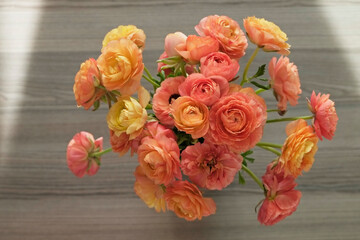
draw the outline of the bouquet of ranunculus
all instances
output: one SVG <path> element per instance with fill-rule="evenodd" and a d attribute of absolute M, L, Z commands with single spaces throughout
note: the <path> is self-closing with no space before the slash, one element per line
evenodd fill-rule
<path fill-rule="evenodd" d="M 300 191 L 294 189 L 296 185 L 295 180 L 304 171 L 309 171 L 314 161 L 318 140 L 324 137 L 331 140 L 334 135 L 338 119 L 333 102 L 328 95 L 313 92 L 311 98 L 307 100 L 311 115 L 307 116 L 268 119 L 267 112 L 277 112 L 282 116 L 287 112 L 287 103 L 293 106 L 297 104 L 301 90 L 297 67 L 286 56 L 290 54 L 286 34 L 274 23 L 254 17 L 249 17 L 243 20 L 246 36 L 240 28 L 238 23 L 229 17 L 213 15 L 203 18 L 195 28 L 198 35 L 186 35 L 180 32 L 168 34 L 165 39 L 164 51 L 159 58 L 156 78 L 144 65 L 142 54 L 145 47 L 145 33 L 133 25 L 116 27 L 105 36 L 101 53 L 97 60 L 91 58 L 83 63 L 76 75 L 73 89 L 77 105 L 95 110 L 99 108 L 101 102 L 108 104 L 107 122 L 110 133 L 111 148 L 103 150 L 103 138 L 95 139 L 90 133 L 82 132 L 75 135 L 67 147 L 67 162 L 70 169 L 76 176 L 93 175 L 98 171 L 102 155 L 110 151 L 117 152 L 121 156 L 131 150 L 131 155 L 137 154 L 138 165 L 134 172 L 135 178 L 134 190 L 147 206 L 159 212 L 169 210 L 174 211 L 177 216 L 190 221 L 214 214 L 216 209 L 214 200 L 203 196 L 204 190 L 220 190 L 228 186 L 238 174 L 239 183 L 244 183 L 243 172 L 247 173 L 259 186 L 264 195 L 257 219 L 263 224 L 271 225 L 292 214 L 298 206 L 301 196 Z M 283 144 L 260 142 L 265 124 L 291 120 L 286 129 L 287 138 Z M 255 160 L 251 156 L 255 147 L 267 150 L 276 156 L 276 160 L 268 163 L 261 181 L 247 166 Z M 268 64 L 266 77 L 266 65 L 261 65 L 253 75 L 248 75 L 249 68 L 259 50 L 280 53 L 280 58 L 273 57 Z M 248 44 L 247 38 L 257 46 L 244 68 L 243 74 L 239 75 L 239 61 L 245 54 Z M 276 109 L 269 109 L 260 93 L 272 90 L 278 103 Z M 149 93 L 141 84 L 141 79 L 147 80 L 155 88 Z"/>

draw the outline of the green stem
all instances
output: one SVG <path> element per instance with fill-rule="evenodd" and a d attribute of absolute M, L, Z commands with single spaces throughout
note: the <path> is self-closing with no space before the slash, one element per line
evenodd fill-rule
<path fill-rule="evenodd" d="M 143 75 L 144 78 L 154 86 L 154 88 L 156 88 L 160 87 L 160 85 L 154 81 L 153 80 L 153 79 L 148 77 L 145 75 Z"/>
<path fill-rule="evenodd" d="M 271 143 L 265 142 L 259 142 L 255 145 L 260 146 L 272 147 L 277 148 L 282 148 L 282 145 L 278 144 Z"/>
<path fill-rule="evenodd" d="M 243 164 L 242 163 L 242 168 L 259 186 L 263 191 L 264 189 L 264 187 L 262 181 L 248 168 Z"/>
<path fill-rule="evenodd" d="M 300 119 L 313 119 L 314 116 L 312 115 L 310 116 L 303 116 L 295 117 L 287 118 L 273 119 L 267 120 L 266 123 L 280 122 L 285 121 L 292 121 Z"/>
<path fill-rule="evenodd" d="M 144 66 L 144 70 L 150 79 L 154 79 L 153 78 L 149 70 Z"/>
<path fill-rule="evenodd" d="M 100 157 L 102 155 L 112 151 L 112 150 L 111 146 L 110 148 L 104 150 L 100 152 L 92 153 L 88 156 L 92 157 Z"/>
<path fill-rule="evenodd" d="M 258 145 L 257 146 L 263 149 L 271 152 L 279 156 L 281 155 L 281 153 L 273 148 L 271 147 L 264 146 Z"/>
<path fill-rule="evenodd" d="M 278 109 L 268 109 L 267 112 L 278 112 L 280 110 Z"/>
<path fill-rule="evenodd" d="M 251 56 L 244 70 L 242 82 L 240 84 L 241 86 L 246 82 L 248 81 L 247 76 L 248 71 L 250 66 L 252 62 L 256 56 L 260 48 L 258 47 L 257 47 Z"/>
<path fill-rule="evenodd" d="M 112 105 L 111 104 L 111 99 L 109 95 L 107 94 L 105 94 L 107 101 L 109 109 L 110 109 Z"/>
<path fill-rule="evenodd" d="M 260 88 L 256 90 L 255 93 L 258 94 L 262 92 L 266 91 L 266 89 Z"/>

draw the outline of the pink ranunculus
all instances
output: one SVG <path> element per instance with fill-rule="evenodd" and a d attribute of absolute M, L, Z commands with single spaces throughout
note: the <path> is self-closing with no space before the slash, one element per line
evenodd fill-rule
<path fill-rule="evenodd" d="M 175 213 L 178 217 L 186 219 L 188 221 L 200 220 L 204 217 L 215 214 L 216 210 L 216 206 L 214 201 L 210 198 L 203 198 L 202 194 L 198 188 L 193 184 L 187 181 L 176 181 L 166 188 L 165 199 L 167 204 L 167 208 Z"/>
<path fill-rule="evenodd" d="M 164 45 L 165 51 L 168 57 L 179 56 L 181 55 L 177 52 L 176 47 L 180 44 L 185 44 L 187 39 L 187 36 L 184 34 L 180 32 L 174 32 L 176 33 L 171 33 L 166 36 L 165 39 L 165 47 Z"/>
<path fill-rule="evenodd" d="M 226 145 L 215 145 L 205 141 L 203 144 L 199 143 L 187 147 L 181 154 L 181 167 L 184 174 L 188 176 L 191 181 L 200 187 L 206 188 L 212 190 L 221 190 L 233 182 L 234 178 L 242 166 L 242 157 L 230 151 Z"/>
<path fill-rule="evenodd" d="M 206 77 L 202 74 L 197 73 L 193 73 L 187 77 L 183 83 L 179 87 L 179 92 L 181 96 L 189 96 L 200 102 L 204 103 L 205 105 L 210 106 L 219 100 L 220 96 L 226 95 L 229 89 L 229 85 L 227 80 L 221 76 L 216 76 Z"/>
<path fill-rule="evenodd" d="M 208 134 L 204 137 L 215 144 L 226 144 L 232 151 L 239 152 L 244 152 L 254 147 L 258 141 L 262 138 L 264 125 L 265 125 L 267 116 L 265 101 L 261 97 L 257 95 L 252 88 L 244 88 L 239 91 L 223 97 L 216 103 L 212 107 L 210 111 L 209 118 L 210 126 Z"/>
<path fill-rule="evenodd" d="M 83 131 L 76 134 L 69 143 L 67 147 L 67 163 L 69 168 L 75 176 L 82 178 L 86 173 L 90 176 L 95 175 L 99 168 L 100 157 L 94 157 L 90 154 L 96 153 L 102 151 L 103 142 L 103 138 L 101 137 L 95 140 L 92 134 Z"/>
<path fill-rule="evenodd" d="M 322 136 L 330 140 L 332 139 L 336 130 L 337 123 L 338 121 L 338 117 L 335 108 L 335 103 L 329 99 L 330 95 L 328 94 L 321 94 L 320 92 L 317 96 L 313 90 L 309 104 L 309 106 L 312 112 L 315 116 L 314 122 L 314 126 L 315 132 L 319 139 L 322 140 Z"/>
<path fill-rule="evenodd" d="M 266 190 L 266 197 L 259 211 L 258 216 L 258 221 L 265 225 L 272 225 L 282 220 L 293 213 L 296 209 L 300 201 L 301 196 L 301 192 L 293 189 L 296 187 L 295 178 L 290 175 L 285 177 L 283 173 L 278 173 L 271 169 L 272 165 L 270 163 L 265 174 L 262 178 L 263 183 Z"/>
<path fill-rule="evenodd" d="M 211 15 L 203 18 L 195 28 L 195 29 L 200 36 L 210 36 L 214 38 L 219 42 L 220 46 L 220 51 L 224 52 L 230 56 L 231 58 L 238 59 L 245 55 L 245 51 L 248 45 L 246 37 L 244 33 L 240 28 L 239 24 L 236 21 L 226 16 Z"/>
<path fill-rule="evenodd" d="M 177 76 L 179 77 L 168 78 L 164 81 L 161 84 L 161 85 L 156 91 L 153 98 L 153 110 L 156 116 L 160 121 L 162 124 L 170 128 L 174 126 L 174 121 L 170 114 L 171 111 L 170 108 L 171 103 L 178 97 L 180 96 L 179 89 L 178 89 L 180 85 L 185 79 L 185 77 L 181 76 Z"/>
<path fill-rule="evenodd" d="M 201 69 L 201 73 L 205 76 L 209 77 L 212 76 L 221 76 L 230 81 L 235 77 L 238 72 L 240 68 L 239 64 L 235 59 L 231 59 L 227 54 L 220 52 L 213 52 L 215 53 L 211 53 L 204 57 L 200 60 Z"/>
<path fill-rule="evenodd" d="M 290 62 L 289 58 L 281 56 L 277 61 L 276 57 L 273 57 L 269 64 L 268 68 L 270 77 L 271 78 L 270 83 L 274 91 L 276 97 L 278 101 L 278 109 L 281 111 L 286 111 L 287 107 L 287 101 L 294 107 L 298 102 L 299 95 L 303 92 L 300 88 L 300 81 L 297 68 L 294 64 Z"/>

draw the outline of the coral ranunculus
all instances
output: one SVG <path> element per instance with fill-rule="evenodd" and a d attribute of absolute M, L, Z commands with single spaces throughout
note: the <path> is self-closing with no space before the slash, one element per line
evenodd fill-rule
<path fill-rule="evenodd" d="M 115 152 L 119 153 L 119 155 L 120 157 L 127 153 L 131 146 L 131 142 L 129 139 L 129 135 L 124 132 L 122 133 L 118 136 L 113 132 L 115 131 L 110 130 L 110 143 L 112 147 L 112 151 Z"/>
<path fill-rule="evenodd" d="M 322 140 L 322 136 L 330 140 L 332 139 L 336 130 L 337 123 L 338 121 L 338 117 L 335 108 L 335 103 L 329 99 L 330 95 L 328 94 L 321 94 L 320 92 L 317 96 L 313 90 L 309 104 L 310 109 L 315 116 L 314 123 L 314 127 L 316 135 Z"/>
<path fill-rule="evenodd" d="M 122 95 L 131 95 L 135 93 L 140 86 L 140 82 L 142 75 L 144 67 L 142 60 L 142 52 L 133 41 L 123 38 L 119 40 L 110 41 L 102 50 L 102 54 L 98 57 L 98 66 L 101 72 L 103 84 L 107 90 L 119 90 Z"/>
<path fill-rule="evenodd" d="M 269 63 L 269 67 L 268 68 L 270 77 L 271 77 L 270 83 L 276 97 L 278 101 L 278 109 L 281 111 L 286 111 L 287 107 L 287 101 L 293 106 L 297 105 L 299 96 L 303 92 L 300 88 L 300 81 L 298 71 L 296 65 L 290 62 L 289 58 L 281 56 L 278 60 L 274 57 Z"/>
<path fill-rule="evenodd" d="M 254 17 L 249 17 L 243 20 L 244 26 L 248 36 L 251 42 L 255 44 L 260 48 L 261 48 L 265 51 L 270 52 L 277 52 L 282 55 L 286 55 L 291 54 L 289 50 L 290 46 L 286 41 L 288 40 L 286 35 L 277 25 L 262 18 L 258 18 Z"/>
<path fill-rule="evenodd" d="M 96 59 L 90 58 L 81 64 L 80 70 L 78 72 L 75 77 L 75 82 L 73 88 L 74 95 L 78 106 L 83 106 L 87 110 L 98 100 L 105 94 L 104 90 L 97 87 L 100 86 L 100 79 L 101 78 L 100 73 L 98 69 Z"/>
<path fill-rule="evenodd" d="M 259 211 L 258 216 L 258 221 L 265 225 L 272 225 L 282 220 L 296 211 L 298 205 L 300 201 L 301 196 L 301 192 L 293 189 L 297 186 L 296 185 L 294 177 L 290 176 L 286 176 L 282 173 L 277 173 L 271 169 L 272 164 L 270 164 L 267 169 L 266 173 L 262 178 L 264 186 L 266 190 L 266 197 Z"/>
<path fill-rule="evenodd" d="M 213 105 L 210 111 L 209 121 L 210 123 L 209 133 L 204 137 L 215 144 L 227 144 L 231 150 L 238 152 L 243 152 L 248 150 L 255 146 L 257 142 L 259 142 L 263 134 L 263 129 L 266 122 L 267 115 L 265 101 L 250 88 L 245 88 L 240 90 L 240 92 L 236 92 L 221 98 L 217 103 Z"/>
<path fill-rule="evenodd" d="M 112 29 L 111 31 L 107 33 L 102 43 L 104 48 L 110 41 L 117 40 L 124 38 L 128 39 L 132 41 L 142 50 L 144 49 L 145 45 L 146 36 L 143 30 L 139 29 L 135 26 L 133 25 L 129 25 L 125 26 L 121 25 L 116 28 Z"/>
<path fill-rule="evenodd" d="M 204 217 L 214 214 L 216 210 L 216 206 L 214 201 L 210 198 L 204 198 L 198 188 L 193 184 L 187 181 L 176 181 L 166 188 L 165 199 L 167 204 L 167 208 L 175 213 L 178 217 L 186 219 L 188 221 L 200 220 Z"/>
<path fill-rule="evenodd" d="M 282 153 L 278 160 L 278 164 L 275 169 L 279 172 L 284 172 L 285 176 L 290 175 L 296 178 L 300 175 L 302 171 L 309 171 L 313 164 L 314 160 L 314 156 L 317 151 L 318 147 L 317 148 L 318 139 L 312 127 L 308 125 L 306 121 L 302 119 L 299 119 L 288 124 L 286 128 L 286 133 L 288 136 L 283 145 L 282 149 Z"/>
<path fill-rule="evenodd" d="M 96 153 L 102 151 L 103 141 L 102 137 L 95 140 L 92 134 L 83 131 L 76 134 L 69 143 L 67 147 L 67 163 L 69 168 L 75 176 L 82 178 L 86 173 L 90 176 L 96 174 L 99 168 L 100 161 L 100 157 L 91 156 L 91 154 Z"/>
<path fill-rule="evenodd" d="M 240 67 L 239 63 L 234 59 L 231 59 L 227 54 L 220 52 L 215 52 L 209 54 L 201 59 L 200 62 L 201 73 L 207 77 L 214 76 L 220 76 L 224 77 L 227 81 L 231 81 L 236 75 L 239 71 Z"/>
<path fill-rule="evenodd" d="M 242 166 L 242 157 L 230 151 L 226 145 L 215 145 L 205 141 L 203 144 L 199 143 L 187 147 L 181 154 L 181 167 L 184 174 L 188 176 L 191 181 L 200 187 L 206 188 L 212 190 L 221 190 L 230 184 Z"/>
<path fill-rule="evenodd" d="M 248 45 L 246 37 L 237 22 L 230 18 L 226 16 L 213 15 L 203 18 L 195 28 L 195 29 L 200 36 L 210 36 L 214 38 L 219 42 L 220 46 L 220 51 L 224 52 L 232 58 L 239 59 L 245 55 L 245 51 Z"/>

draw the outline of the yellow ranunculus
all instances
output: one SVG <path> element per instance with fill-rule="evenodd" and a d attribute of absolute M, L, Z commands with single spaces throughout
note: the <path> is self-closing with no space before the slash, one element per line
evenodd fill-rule
<path fill-rule="evenodd" d="M 132 41 L 142 50 L 144 49 L 145 45 L 146 36 L 143 30 L 139 29 L 135 26 L 133 25 L 129 25 L 125 26 L 121 25 L 116 28 L 112 29 L 111 31 L 107 33 L 102 43 L 104 48 L 110 41 L 116 40 L 120 40 L 118 39 L 124 38 L 128 39 Z"/>

